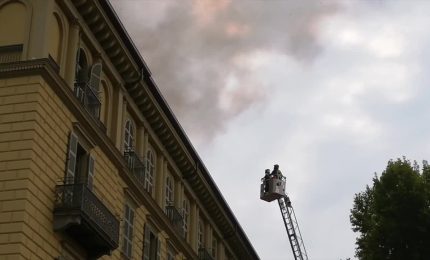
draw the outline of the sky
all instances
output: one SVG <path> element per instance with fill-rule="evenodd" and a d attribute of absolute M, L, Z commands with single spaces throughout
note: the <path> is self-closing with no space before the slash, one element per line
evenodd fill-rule
<path fill-rule="evenodd" d="M 419 0 L 183 0 L 110 0 L 128 32 L 147 63 L 158 86 L 189 137 L 261 259 L 276 260 L 293 258 L 280 211 L 276 202 L 269 203 L 259 200 L 259 186 L 265 170 L 278 163 L 287 180 L 287 191 L 292 201 L 309 258 L 319 260 L 354 258 L 356 234 L 352 233 L 349 217 L 355 193 L 363 191 L 376 172 L 381 174 L 389 160 L 405 156 L 409 159 L 420 161 L 430 158 L 429 89 L 430 37 L 430 1 Z"/>

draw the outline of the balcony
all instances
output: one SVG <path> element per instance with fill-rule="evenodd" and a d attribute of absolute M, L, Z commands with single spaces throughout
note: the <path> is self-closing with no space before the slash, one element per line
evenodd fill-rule
<path fill-rule="evenodd" d="M 21 44 L 17 44 L 19 45 L 12 45 L 4 46 L 0 46 L 0 63 L 6 63 L 20 61 L 23 48 L 23 45 Z"/>
<path fill-rule="evenodd" d="M 119 235 L 119 222 L 103 203 L 98 199 L 92 191 L 87 188 L 85 184 L 70 184 L 66 185 L 57 185 L 55 191 L 54 220 L 54 231 L 62 231 L 77 241 L 81 246 L 85 248 L 90 258 L 96 258 L 108 254 L 118 247 Z"/>
<path fill-rule="evenodd" d="M 128 168 L 132 178 L 137 181 L 138 184 L 142 187 L 144 187 L 145 175 L 145 165 L 133 149 L 126 149 L 124 153 L 124 159 L 126 160 Z"/>
<path fill-rule="evenodd" d="M 95 119 L 99 120 L 101 103 L 99 99 L 98 94 L 95 90 L 90 87 L 89 87 L 88 83 L 84 82 L 80 83 L 76 82 L 74 91 L 77 98 L 85 108 Z"/>
<path fill-rule="evenodd" d="M 174 229 L 180 236 L 184 238 L 185 237 L 185 233 L 183 227 L 183 217 L 179 209 L 178 209 L 173 205 L 169 205 L 167 206 L 166 207 L 166 214 Z"/>
<path fill-rule="evenodd" d="M 202 260 L 214 260 L 214 259 L 211 254 L 210 255 L 206 248 L 202 247 L 200 247 L 198 251 L 198 256 L 199 258 L 197 259 Z"/>

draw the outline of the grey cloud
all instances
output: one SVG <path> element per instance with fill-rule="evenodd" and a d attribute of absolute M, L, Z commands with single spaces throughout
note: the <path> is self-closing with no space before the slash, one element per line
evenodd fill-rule
<path fill-rule="evenodd" d="M 210 140 L 225 128 L 227 122 L 252 106 L 266 99 L 265 89 L 267 86 L 263 79 L 257 80 L 253 75 L 254 71 L 250 68 L 240 68 L 234 64 L 233 59 L 240 55 L 247 55 L 257 50 L 267 50 L 289 55 L 304 63 L 310 63 L 321 50 L 318 40 L 318 25 L 321 19 L 337 11 L 339 7 L 336 1 L 247 1 L 243 0 L 235 1 L 158 1 L 159 5 L 154 4 L 154 1 L 112 0 L 113 4 L 142 54 L 146 59 L 157 83 L 184 127 L 197 143 Z M 229 92 L 227 81 L 233 76 L 238 81 L 233 92 Z M 196 15 L 196 4 L 203 4 L 204 8 L 199 8 L 200 14 Z M 221 106 L 226 95 L 229 99 L 228 106 Z M 227 5 L 223 7 L 216 6 L 223 2 Z M 219 8 L 215 14 L 209 11 Z"/>

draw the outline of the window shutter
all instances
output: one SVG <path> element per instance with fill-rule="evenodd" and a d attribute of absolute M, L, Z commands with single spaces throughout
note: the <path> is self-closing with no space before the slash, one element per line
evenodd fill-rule
<path fill-rule="evenodd" d="M 128 254 L 131 258 L 132 254 L 132 251 L 133 237 L 134 217 L 134 211 L 130 206 L 129 211 L 129 224 L 130 222 L 128 229 L 129 227 L 129 231 L 128 233 L 130 241 L 128 252 Z"/>
<path fill-rule="evenodd" d="M 158 237 L 157 236 L 156 248 L 157 252 L 156 253 L 156 260 L 160 260 L 161 259 L 160 257 L 160 253 L 161 243 Z"/>
<path fill-rule="evenodd" d="M 150 232 L 149 228 L 147 224 L 145 224 L 144 231 L 144 241 L 143 256 L 143 260 L 150 260 Z"/>
<path fill-rule="evenodd" d="M 78 48 L 76 55 L 75 71 L 75 75 L 76 74 L 79 68 L 80 56 L 80 50 L 82 49 Z"/>
<path fill-rule="evenodd" d="M 94 170 L 95 159 L 94 158 L 92 155 L 89 155 L 88 166 L 88 172 L 87 187 L 91 190 L 93 190 L 93 184 L 95 171 Z"/>
<path fill-rule="evenodd" d="M 71 131 L 70 135 L 68 153 L 67 166 L 66 173 L 65 184 L 74 184 L 75 179 L 76 165 L 77 150 L 78 138 L 76 134 L 72 132 Z"/>
<path fill-rule="evenodd" d="M 75 73 L 75 80 L 77 83 L 81 83 L 80 73 L 83 68 L 80 67 L 80 54 L 81 50 L 79 47 L 76 55 Z"/>
<path fill-rule="evenodd" d="M 102 70 L 102 64 L 99 62 L 93 65 L 91 69 L 91 74 L 90 78 L 89 85 L 93 90 L 97 91 L 99 90 L 100 78 Z"/>

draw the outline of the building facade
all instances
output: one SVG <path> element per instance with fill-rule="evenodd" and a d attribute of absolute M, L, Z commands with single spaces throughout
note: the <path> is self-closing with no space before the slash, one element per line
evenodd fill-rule
<path fill-rule="evenodd" d="M 151 73 L 123 27 L 108 0 L 0 0 L 0 259 L 137 259 L 152 260 L 213 259 L 220 260 L 243 259 L 259 259 L 255 251 L 189 140 L 152 79 Z"/>

